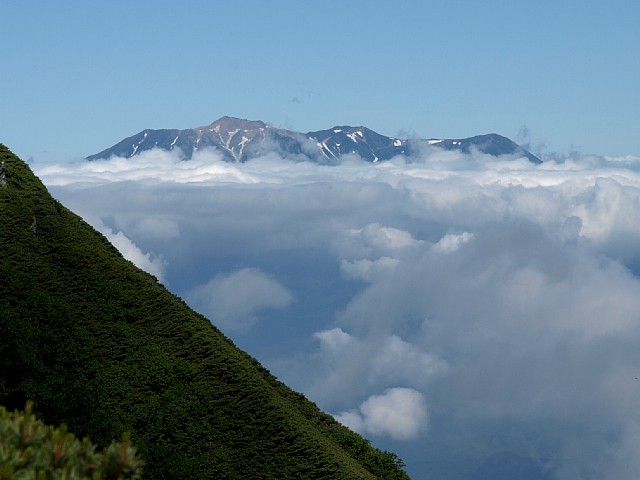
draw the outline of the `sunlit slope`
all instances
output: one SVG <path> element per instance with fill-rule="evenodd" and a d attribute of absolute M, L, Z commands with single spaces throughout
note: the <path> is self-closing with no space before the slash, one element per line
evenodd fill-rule
<path fill-rule="evenodd" d="M 0 403 L 11 409 L 23 407 L 27 399 L 35 400 L 35 410 L 50 424 L 66 423 L 71 431 L 104 446 L 128 430 L 146 462 L 145 477 L 173 479 L 226 478 L 325 479 L 408 478 L 395 455 L 372 448 L 366 440 L 337 423 L 301 395 L 291 391 L 202 317 L 149 276 L 129 262 L 99 233 L 51 197 L 26 164 L 0 144 L 6 187 L 0 183 Z"/>

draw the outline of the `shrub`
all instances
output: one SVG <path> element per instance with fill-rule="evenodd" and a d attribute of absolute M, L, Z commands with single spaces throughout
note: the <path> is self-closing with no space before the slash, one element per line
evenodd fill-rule
<path fill-rule="evenodd" d="M 113 442 L 102 451 L 97 451 L 95 446 L 86 438 L 80 441 L 62 425 L 58 428 L 51 427 L 38 420 L 32 412 L 32 403 L 28 402 L 23 413 L 17 410 L 12 413 L 0 405 L 0 480 L 85 480 L 101 480 L 140 479 L 142 462 L 136 453 L 136 449 L 130 443 L 128 434 L 124 434 L 120 442 Z"/>

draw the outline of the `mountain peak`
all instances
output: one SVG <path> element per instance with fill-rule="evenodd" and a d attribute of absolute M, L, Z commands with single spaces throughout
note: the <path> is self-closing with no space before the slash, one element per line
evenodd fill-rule
<path fill-rule="evenodd" d="M 268 126 L 262 121 L 249 120 L 228 116 L 224 116 L 205 127 L 200 127 L 200 129 L 205 128 L 224 131 L 244 130 L 248 131 L 264 129 Z"/>

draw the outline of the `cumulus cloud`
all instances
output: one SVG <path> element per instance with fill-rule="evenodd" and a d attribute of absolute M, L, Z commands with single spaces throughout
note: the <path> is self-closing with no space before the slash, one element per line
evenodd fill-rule
<path fill-rule="evenodd" d="M 161 282 L 165 281 L 166 262 L 162 255 L 158 255 L 151 253 L 143 253 L 137 245 L 133 242 L 121 231 L 115 232 L 108 227 L 104 227 L 100 230 L 114 246 L 118 249 L 125 259 L 130 261 L 139 268 L 156 277 Z"/>
<path fill-rule="evenodd" d="M 426 149 L 411 159 L 399 158 L 373 165 L 353 157 L 337 167 L 293 162 L 272 155 L 239 165 L 224 163 L 215 151 L 200 152 L 191 162 L 158 150 L 130 160 L 39 166 L 34 169 L 57 198 L 110 236 L 122 251 L 138 252 L 139 262 L 163 267 L 167 284 L 225 330 L 246 340 L 255 332 L 251 352 L 279 377 L 360 432 L 393 442 L 386 447 L 401 454 L 414 478 L 429 478 L 421 459 L 438 455 L 471 465 L 506 453 L 531 460 L 555 479 L 596 478 L 635 479 L 640 468 L 640 415 L 637 410 L 640 330 L 640 159 L 574 155 L 535 166 L 522 159 Z M 268 309 L 290 316 L 290 322 L 259 322 Z M 287 348 L 274 353 L 273 343 L 276 338 Z M 413 438 L 411 449 L 402 439 Z"/>
<path fill-rule="evenodd" d="M 427 419 L 427 406 L 423 395 L 418 391 L 408 388 L 392 388 L 379 395 L 373 395 L 363 402 L 357 409 L 341 413 L 335 416 L 338 421 L 358 432 L 363 434 L 380 435 L 388 435 L 394 439 L 401 440 L 411 440 L 417 438 L 421 430 L 426 427 Z"/>
<path fill-rule="evenodd" d="M 320 350 L 315 359 L 316 368 L 312 377 L 317 379 L 307 387 L 313 398 L 323 402 L 336 396 L 337 392 L 342 392 L 336 406 L 351 402 L 356 398 L 376 390 L 388 388 L 400 384 L 414 388 L 424 388 L 436 378 L 447 372 L 448 364 L 436 355 L 428 353 L 415 344 L 409 342 L 394 334 L 359 337 L 349 333 L 339 327 L 314 333 L 313 337 L 317 342 Z M 299 366 L 308 372 L 309 364 Z"/>
<path fill-rule="evenodd" d="M 436 251 L 444 253 L 451 253 L 455 251 L 463 244 L 469 242 L 473 238 L 473 234 L 468 232 L 464 232 L 460 235 L 450 234 L 446 235 L 439 240 L 432 248 Z"/>
<path fill-rule="evenodd" d="M 351 235 L 356 236 L 361 238 L 364 244 L 383 251 L 390 251 L 416 245 L 420 243 L 412 238 L 410 233 L 396 228 L 386 227 L 379 224 L 370 224 L 362 228 L 350 231 Z"/>
<path fill-rule="evenodd" d="M 258 269 L 252 268 L 246 268 L 227 274 L 219 274 L 205 284 L 197 286 L 187 294 L 186 298 L 196 309 L 212 320 L 213 323 L 224 330 L 237 331 L 244 331 L 253 326 L 259 319 L 258 315 L 261 310 L 272 308 L 284 308 L 290 305 L 294 299 L 293 295 L 276 280 Z"/>

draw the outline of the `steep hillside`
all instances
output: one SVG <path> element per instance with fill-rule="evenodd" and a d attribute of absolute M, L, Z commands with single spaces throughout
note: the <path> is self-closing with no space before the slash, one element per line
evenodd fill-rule
<path fill-rule="evenodd" d="M 78 436 L 87 435 L 102 447 L 128 430 L 145 461 L 145 479 L 332 479 L 407 478 L 396 455 L 372 448 L 366 440 L 337 423 L 301 395 L 290 390 L 222 334 L 208 320 L 193 311 L 150 276 L 129 262 L 100 234 L 50 196 L 25 163 L 0 144 L 0 245 L 0 403 L 10 409 L 24 407 L 26 399 L 34 400 L 36 413 L 50 424 L 64 423 Z"/>

